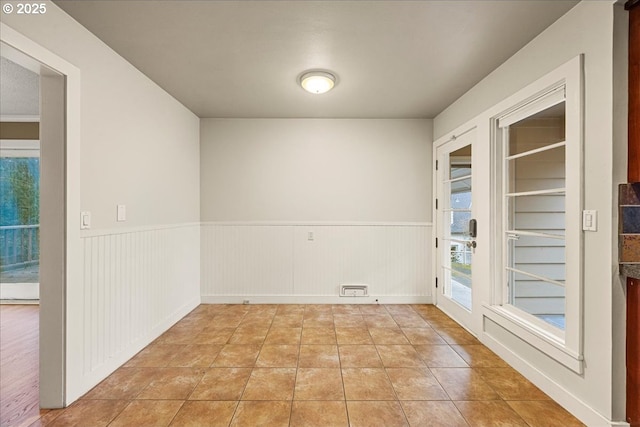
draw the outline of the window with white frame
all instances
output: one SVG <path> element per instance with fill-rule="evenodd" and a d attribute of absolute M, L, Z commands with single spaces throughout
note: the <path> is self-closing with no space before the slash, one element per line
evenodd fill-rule
<path fill-rule="evenodd" d="M 574 369 L 581 370 L 581 315 L 582 169 L 580 60 L 572 68 L 565 66 L 565 76 L 550 86 L 543 87 L 534 95 L 515 103 L 512 107 L 496 117 L 495 158 L 497 241 L 496 274 L 498 285 L 493 307 L 508 320 L 503 326 L 513 325 L 519 332 L 526 332 L 529 342 Z"/>

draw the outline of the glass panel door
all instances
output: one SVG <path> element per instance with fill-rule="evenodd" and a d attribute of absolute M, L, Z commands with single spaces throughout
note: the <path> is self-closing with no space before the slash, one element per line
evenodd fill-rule
<path fill-rule="evenodd" d="M 437 192 L 436 224 L 437 244 L 437 270 L 438 286 L 436 292 L 436 304 L 460 323 L 473 331 L 472 316 L 474 300 L 473 275 L 473 265 L 477 244 L 477 222 L 474 214 L 473 193 L 473 160 L 474 156 L 473 147 L 475 130 L 436 148 L 437 166 L 436 182 Z"/>

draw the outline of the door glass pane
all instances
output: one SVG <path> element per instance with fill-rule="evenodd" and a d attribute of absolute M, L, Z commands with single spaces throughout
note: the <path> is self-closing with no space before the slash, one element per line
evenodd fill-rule
<path fill-rule="evenodd" d="M 548 146 L 565 141 L 565 104 L 564 102 L 513 124 L 509 127 L 505 147 L 505 174 L 507 193 L 505 197 L 507 215 L 505 225 L 506 274 L 509 287 L 509 303 L 557 328 L 564 329 L 565 301 L 565 242 L 564 238 L 566 225 L 565 210 L 565 179 L 566 173 L 565 144 L 549 149 Z M 528 192 L 541 192 L 542 194 L 521 194 Z M 508 156 L 519 155 L 515 160 Z"/>
<path fill-rule="evenodd" d="M 444 244 L 442 249 L 445 253 L 443 262 L 444 294 L 468 310 L 471 310 L 472 268 L 472 249 L 469 243 L 473 240 L 469 235 L 468 229 L 472 214 L 471 146 L 469 145 L 450 153 L 449 158 L 447 175 L 449 179 L 444 183 L 445 199 L 446 206 L 442 209 L 444 232 Z"/>

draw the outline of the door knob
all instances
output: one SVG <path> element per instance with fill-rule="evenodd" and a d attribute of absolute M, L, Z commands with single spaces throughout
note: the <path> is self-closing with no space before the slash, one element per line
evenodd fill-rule
<path fill-rule="evenodd" d="M 466 242 L 466 246 L 469 248 L 473 248 L 475 249 L 477 245 L 476 241 L 474 240 L 472 241 L 468 241 Z"/>

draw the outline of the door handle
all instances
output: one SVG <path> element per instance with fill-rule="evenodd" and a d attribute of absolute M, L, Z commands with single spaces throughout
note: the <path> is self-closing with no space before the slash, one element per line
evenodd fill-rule
<path fill-rule="evenodd" d="M 472 248 L 475 249 L 477 246 L 477 244 L 475 240 L 471 241 L 467 241 L 466 243 L 466 245 L 468 248 Z"/>

